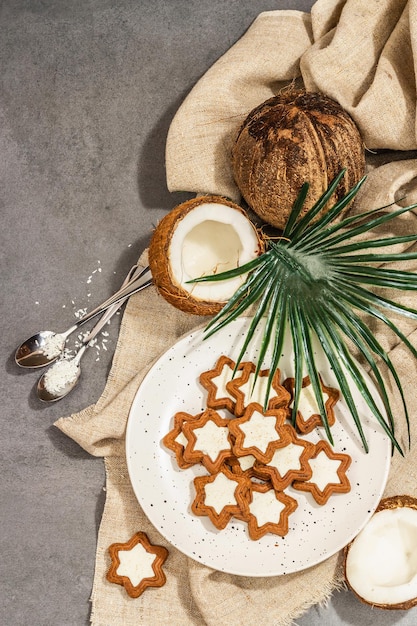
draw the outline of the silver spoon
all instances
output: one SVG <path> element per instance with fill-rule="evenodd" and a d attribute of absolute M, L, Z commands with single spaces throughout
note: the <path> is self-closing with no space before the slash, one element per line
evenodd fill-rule
<path fill-rule="evenodd" d="M 63 359 L 55 362 L 40 378 L 37 385 L 37 392 L 39 399 L 45 402 L 52 402 L 60 400 L 73 390 L 77 384 L 81 373 L 80 361 L 90 343 L 96 336 L 107 322 L 111 315 L 105 315 L 96 325 L 86 338 L 75 356 L 71 359 Z M 114 314 L 119 307 L 114 304 L 115 308 L 114 312 L 111 307 L 107 312 Z M 58 382 L 53 382 L 53 375 L 58 376 Z"/>
<path fill-rule="evenodd" d="M 42 375 L 37 384 L 37 392 L 39 399 L 45 402 L 54 402 L 63 398 L 71 392 L 77 384 L 81 374 L 80 361 L 86 350 L 91 344 L 93 340 L 126 300 L 128 296 L 108 308 L 93 328 L 83 339 L 82 345 L 73 359 L 65 359 L 55 362 L 49 370 Z M 123 284 L 122 288 L 129 284 L 132 278 L 137 272 L 134 266 L 130 271 Z M 54 372 L 58 377 L 58 383 L 53 381 Z M 61 377 L 62 383 L 59 379 Z"/>
<path fill-rule="evenodd" d="M 114 304 L 122 302 L 128 297 L 152 284 L 152 276 L 149 268 L 141 269 L 135 265 L 131 269 L 122 286 L 116 293 L 103 303 L 76 321 L 68 330 L 63 333 L 56 333 L 52 331 L 40 331 L 22 343 L 16 351 L 15 356 L 15 361 L 20 367 L 27 368 L 39 368 L 54 362 L 60 355 L 64 349 L 67 337 L 83 324 L 103 312 Z"/>

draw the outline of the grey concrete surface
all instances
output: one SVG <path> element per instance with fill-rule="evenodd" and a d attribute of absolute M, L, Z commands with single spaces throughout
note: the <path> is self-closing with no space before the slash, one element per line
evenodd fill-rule
<path fill-rule="evenodd" d="M 53 427 L 54 419 L 77 411 L 98 400 L 104 386 L 116 342 L 120 317 L 112 321 L 107 342 L 87 353 L 83 361 L 83 377 L 77 390 L 62 402 L 48 406 L 41 405 L 33 392 L 39 373 L 19 370 L 12 359 L 17 344 L 35 331 L 46 328 L 62 331 L 72 324 L 77 310 L 98 304 L 116 288 L 148 242 L 153 225 L 186 195 L 168 193 L 165 183 L 164 150 L 167 129 L 175 111 L 196 80 L 240 37 L 260 11 L 285 8 L 310 10 L 312 0 L 26 0 L 2 0 L 0 16 L 0 114 L 1 282 L 0 317 L 2 324 L 1 358 L 0 507 L 0 623 L 6 626 L 83 626 L 88 624 L 97 532 L 105 499 L 103 460 L 93 458 Z M 417 611 L 386 613 L 362 606 L 348 591 L 336 592 L 327 607 L 315 607 L 297 621 L 299 626 L 369 624 L 410 626 L 417 623 Z"/>

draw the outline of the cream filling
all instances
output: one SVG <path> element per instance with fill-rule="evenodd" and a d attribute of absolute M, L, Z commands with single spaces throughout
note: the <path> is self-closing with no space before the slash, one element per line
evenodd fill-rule
<path fill-rule="evenodd" d="M 226 385 L 232 378 L 233 370 L 225 363 L 220 373 L 220 374 L 212 378 L 212 383 L 217 387 L 216 399 L 225 397 L 234 400 L 234 399 L 227 390 Z"/>
<path fill-rule="evenodd" d="M 312 470 L 312 476 L 309 481 L 311 483 L 315 483 L 318 487 L 320 491 L 324 491 L 325 487 L 330 483 L 335 484 L 340 484 L 340 480 L 337 471 L 340 466 L 340 460 L 335 459 L 331 459 L 326 455 L 324 451 L 321 451 L 316 458 L 309 460 L 309 464 Z"/>
<path fill-rule="evenodd" d="M 180 432 L 175 439 L 175 442 L 184 447 L 188 444 L 188 441 L 183 432 Z"/>
<path fill-rule="evenodd" d="M 317 403 L 312 385 L 307 386 L 302 388 L 300 394 L 298 405 L 298 410 L 306 421 L 311 415 L 320 414 L 320 410 Z M 324 404 L 329 397 L 327 393 L 323 392 L 323 398 Z M 291 407 L 293 404 L 291 402 Z"/>
<path fill-rule="evenodd" d="M 205 487 L 205 504 L 214 508 L 218 515 L 226 505 L 236 505 L 235 490 L 237 485 L 236 481 L 231 480 L 222 473 L 219 473 L 212 483 L 207 483 Z"/>
<path fill-rule="evenodd" d="M 255 373 L 253 372 L 249 374 L 247 382 L 240 386 L 239 389 L 244 395 L 245 401 L 244 400 L 245 406 L 252 402 L 256 402 L 263 406 L 265 401 L 268 381 L 268 376 L 258 376 L 254 385 Z M 268 395 L 268 402 L 276 393 L 272 386 Z"/>
<path fill-rule="evenodd" d="M 196 443 L 194 447 L 195 450 L 199 450 L 208 456 L 214 462 L 222 450 L 230 449 L 230 444 L 227 437 L 229 431 L 227 427 L 218 427 L 213 421 L 209 420 L 201 427 L 193 429 L 196 437 Z"/>
<path fill-rule="evenodd" d="M 280 518 L 281 513 L 286 506 L 276 498 L 274 490 L 270 490 L 264 493 L 253 491 L 253 498 L 250 507 L 250 513 L 256 518 L 258 526 L 262 526 L 269 522 L 278 523 Z"/>
<path fill-rule="evenodd" d="M 256 447 L 264 453 L 265 453 L 270 442 L 276 441 L 279 437 L 275 427 L 276 425 L 276 417 L 272 416 L 265 416 L 255 410 L 248 421 L 240 425 L 240 429 L 244 434 L 244 448 Z"/>
<path fill-rule="evenodd" d="M 247 455 L 240 457 L 237 459 L 242 470 L 243 472 L 252 468 L 256 459 L 253 455 Z"/>
<path fill-rule="evenodd" d="M 142 544 L 138 543 L 131 550 L 120 550 L 118 554 L 120 562 L 117 572 L 118 575 L 128 577 L 135 588 L 144 578 L 151 578 L 156 577 L 152 565 L 155 559 L 155 554 L 148 553 L 145 549 Z"/>
<path fill-rule="evenodd" d="M 280 475 L 283 476 L 289 471 L 294 470 L 300 470 L 301 466 L 300 457 L 305 447 L 290 442 L 287 446 L 276 450 L 271 460 L 267 464 L 268 466 L 275 467 Z"/>

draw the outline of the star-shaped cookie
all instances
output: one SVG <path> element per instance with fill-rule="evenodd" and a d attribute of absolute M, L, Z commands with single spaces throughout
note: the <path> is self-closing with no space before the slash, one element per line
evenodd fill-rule
<path fill-rule="evenodd" d="M 183 427 L 184 423 L 198 418 L 201 414 L 194 416 L 185 412 L 177 412 L 174 416 L 174 424 L 171 430 L 163 437 L 162 442 L 166 447 L 174 452 L 178 466 L 182 469 L 187 469 L 193 465 L 193 462 L 186 462 L 184 459 L 184 449 L 188 442 L 188 441 L 183 432 Z"/>
<path fill-rule="evenodd" d="M 327 502 L 331 495 L 335 493 L 346 493 L 350 491 L 350 482 L 345 474 L 351 463 L 351 457 L 346 454 L 333 452 L 327 441 L 322 440 L 315 444 L 315 449 L 308 462 L 311 468 L 312 472 L 311 478 L 305 481 L 299 481 L 295 480 L 291 485 L 296 489 L 300 491 L 310 492 L 317 503 L 323 505 Z"/>
<path fill-rule="evenodd" d="M 251 483 L 249 495 L 249 514 L 247 518 L 249 536 L 252 540 L 256 540 L 268 533 L 284 536 L 288 533 L 289 525 L 289 515 L 297 508 L 298 504 L 296 500 L 285 493 L 276 491 L 271 484 L 265 483 Z"/>
<path fill-rule="evenodd" d="M 214 526 L 220 530 L 226 527 L 233 515 L 242 516 L 246 516 L 248 503 L 247 498 L 247 494 L 249 486 L 249 479 L 241 475 L 234 474 L 225 466 L 224 466 L 214 475 L 194 477 L 194 483 L 196 494 L 191 506 L 192 511 L 197 515 L 202 516 L 208 516 Z"/>
<path fill-rule="evenodd" d="M 208 393 L 206 401 L 207 407 L 217 410 L 220 409 L 227 409 L 233 414 L 235 410 L 235 399 L 230 393 L 227 388 L 227 384 L 232 380 L 234 371 L 236 366 L 235 362 L 230 358 L 222 354 L 218 359 L 214 368 L 200 374 L 199 379 L 200 383 Z M 238 365 L 237 371 L 242 373 L 250 364 L 243 362 Z"/>
<path fill-rule="evenodd" d="M 251 403 L 247 408 L 243 416 L 229 421 L 229 429 L 235 439 L 233 446 L 233 450 L 237 457 L 241 456 L 252 455 L 259 461 L 265 463 L 269 461 L 272 456 L 274 446 L 280 445 L 284 446 L 289 436 L 279 428 L 284 424 L 287 414 L 285 409 L 273 409 L 264 411 L 261 405 L 257 403 Z"/>
<path fill-rule="evenodd" d="M 271 480 L 274 487 L 277 491 L 282 491 L 288 487 L 294 480 L 306 480 L 311 478 L 312 470 L 308 462 L 315 449 L 314 444 L 297 436 L 295 429 L 291 425 L 287 424 L 281 427 L 281 431 L 288 436 L 288 440 L 285 446 L 280 445 L 274 446 L 272 457 L 267 463 L 261 464 L 256 461 L 254 465 L 255 470 L 264 478 Z"/>
<path fill-rule="evenodd" d="M 264 369 L 259 371 L 255 380 L 256 366 L 253 362 L 247 362 L 239 376 L 234 378 L 226 384 L 227 391 L 236 399 L 234 412 L 236 416 L 241 417 L 249 404 L 255 402 L 264 406 L 267 393 L 268 380 L 270 371 L 269 369 Z M 278 368 L 274 374 L 268 396 L 268 409 L 282 408 L 283 407 L 287 408 L 291 399 L 290 393 L 280 383 L 281 374 Z"/>
<path fill-rule="evenodd" d="M 309 376 L 305 376 L 303 380 L 298 404 L 295 424 L 299 431 L 304 434 L 310 433 L 318 426 L 323 426 L 323 421 L 317 403 L 312 385 Z M 320 378 L 321 387 L 322 391 L 327 419 L 329 426 L 333 426 L 335 422 L 334 406 L 340 398 L 340 393 L 338 389 L 326 386 Z M 290 409 L 292 406 L 294 394 L 295 378 L 288 378 L 282 383 L 291 395 Z"/>
<path fill-rule="evenodd" d="M 130 597 L 137 598 L 149 587 L 160 587 L 164 585 L 166 580 L 162 567 L 168 555 L 168 550 L 162 546 L 152 545 L 144 532 L 137 532 L 130 540 L 124 543 L 114 543 L 110 545 L 108 550 L 111 558 L 111 564 L 106 576 L 108 581 L 123 586 Z"/>

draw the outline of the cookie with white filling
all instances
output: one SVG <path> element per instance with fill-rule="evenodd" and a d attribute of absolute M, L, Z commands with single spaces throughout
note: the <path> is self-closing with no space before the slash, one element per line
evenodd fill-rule
<path fill-rule="evenodd" d="M 226 386 L 227 390 L 236 400 L 234 412 L 237 417 L 241 417 L 250 403 L 256 403 L 264 405 L 267 392 L 268 381 L 270 370 L 266 369 L 260 370 L 256 376 L 256 366 L 253 362 L 248 362 L 243 369 L 240 375 L 232 379 Z M 288 391 L 280 382 L 281 374 L 278 368 L 274 374 L 268 396 L 268 400 L 267 409 L 288 408 L 291 397 Z"/>
<path fill-rule="evenodd" d="M 248 478 L 241 475 L 233 474 L 227 467 L 223 466 L 216 474 L 194 478 L 195 496 L 191 506 L 192 511 L 197 515 L 202 516 L 207 516 L 216 528 L 220 530 L 226 527 L 231 518 L 235 515 L 239 517 L 246 517 L 248 514 L 248 502 L 247 495 L 250 482 Z"/>
<path fill-rule="evenodd" d="M 183 453 L 184 462 L 192 464 L 201 462 L 211 474 L 217 472 L 222 464 L 232 453 L 232 445 L 230 433 L 228 426 L 228 420 L 223 418 L 213 409 L 206 409 L 197 419 L 185 421 L 183 425 L 183 433 L 187 441 Z"/>
<path fill-rule="evenodd" d="M 323 426 L 323 422 L 311 382 L 309 376 L 303 378 L 297 409 L 295 424 L 298 430 L 303 434 L 307 434 L 311 432 L 318 426 Z M 340 393 L 338 389 L 330 387 L 324 384 L 320 377 L 320 382 L 322 391 L 327 421 L 330 427 L 335 424 L 335 417 L 334 408 L 340 397 Z M 291 395 L 290 411 L 293 405 L 295 381 L 295 378 L 287 378 L 283 383 L 283 385 Z"/>
<path fill-rule="evenodd" d="M 322 440 L 315 444 L 315 449 L 308 462 L 311 468 L 312 472 L 310 479 L 303 481 L 299 481 L 295 480 L 291 485 L 297 490 L 311 493 L 314 499 L 318 504 L 323 505 L 327 502 L 332 494 L 339 493 L 347 493 L 351 489 L 349 480 L 346 473 L 351 463 L 351 458 L 348 454 L 334 452 L 327 441 Z"/>
<path fill-rule="evenodd" d="M 265 463 L 271 459 L 273 452 L 274 446 L 282 446 L 286 445 L 288 438 L 288 434 L 281 428 L 285 421 L 287 414 L 285 409 L 273 409 L 264 411 L 261 405 L 257 403 L 250 403 L 242 417 L 229 420 L 229 429 L 234 438 L 233 451 L 237 457 L 249 455 L 253 455 L 258 461 Z"/>
<path fill-rule="evenodd" d="M 165 547 L 151 544 L 145 532 L 137 532 L 130 540 L 124 543 L 114 543 L 110 545 L 108 550 L 111 558 L 111 565 L 106 575 L 107 581 L 123 586 L 130 597 L 137 598 L 149 587 L 161 587 L 166 583 L 166 577 L 162 567 L 168 555 L 168 551 Z"/>

